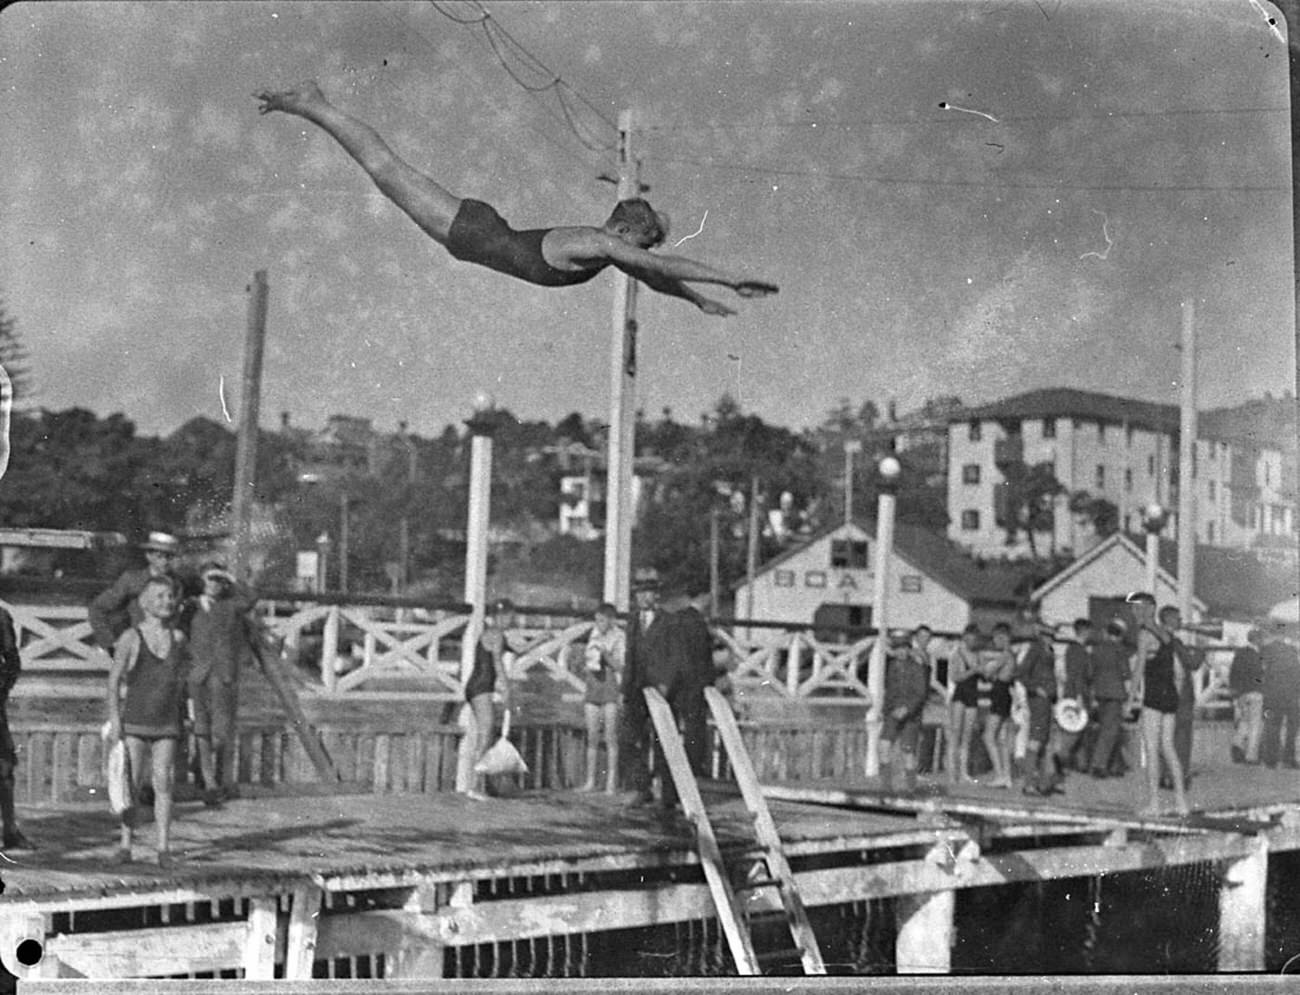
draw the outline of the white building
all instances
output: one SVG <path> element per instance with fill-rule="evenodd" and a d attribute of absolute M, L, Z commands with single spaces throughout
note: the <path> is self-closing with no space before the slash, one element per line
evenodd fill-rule
<path fill-rule="evenodd" d="M 1008 547 L 1004 527 L 1006 486 L 1003 469 L 1012 463 L 1049 464 L 1066 492 L 1056 499 L 1053 530 L 1035 534 L 1034 545 L 1039 553 L 1068 550 L 1080 555 L 1098 541 L 1091 525 L 1069 511 L 1069 496 L 1080 491 L 1116 505 L 1121 530 L 1140 531 L 1143 507 L 1155 501 L 1172 512 L 1166 535 L 1177 536 L 1179 408 L 1065 388 L 1033 391 L 961 413 L 949 424 L 948 473 L 949 538 L 979 556 L 1024 556 L 1031 551 L 1024 535 Z M 1202 544 L 1243 548 L 1269 545 L 1294 558 L 1296 548 L 1294 403 L 1285 399 L 1256 410 L 1250 405 L 1204 413 L 1198 420 L 1194 486 L 1197 492 L 1196 539 Z M 1286 409 L 1291 413 L 1289 436 L 1284 425 Z"/>
<path fill-rule="evenodd" d="M 875 524 L 867 521 L 836 525 L 813 535 L 806 544 L 791 549 L 761 566 L 751 586 L 745 581 L 735 586 L 735 617 L 760 621 L 836 626 L 872 626 L 875 547 Z M 1015 591 L 1025 571 L 1003 564 L 978 565 L 945 539 L 919 527 L 897 524 L 891 560 L 887 625 L 892 629 L 926 624 L 939 632 L 958 632 L 973 620 L 986 626 L 997 620 L 1012 620 L 1022 600 Z"/>

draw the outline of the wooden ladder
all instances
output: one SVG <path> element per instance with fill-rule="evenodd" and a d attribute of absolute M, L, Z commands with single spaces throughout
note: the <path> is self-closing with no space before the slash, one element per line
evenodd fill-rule
<path fill-rule="evenodd" d="M 706 698 L 748 811 L 753 818 L 755 845 L 745 850 L 742 863 L 726 866 L 675 720 L 665 699 L 652 687 L 643 690 L 661 747 L 686 815 L 695 828 L 698 852 L 723 931 L 740 976 L 762 976 L 765 963 L 790 960 L 796 954 L 806 975 L 825 975 L 824 963 L 780 839 L 730 707 L 715 687 L 706 689 Z M 753 944 L 751 916 L 743 910 L 740 896 L 771 889 L 780 899 L 780 915 L 787 929 L 793 947 L 757 953 Z"/>

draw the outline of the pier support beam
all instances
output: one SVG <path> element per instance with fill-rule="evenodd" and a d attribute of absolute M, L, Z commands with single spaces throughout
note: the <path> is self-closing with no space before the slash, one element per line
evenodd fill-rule
<path fill-rule="evenodd" d="M 897 974 L 948 974 L 951 969 L 951 953 L 954 937 L 955 890 L 946 890 L 929 893 L 899 896 L 895 901 L 895 913 L 898 933 L 895 948 Z"/>
<path fill-rule="evenodd" d="M 1265 966 L 1265 939 L 1268 844 L 1265 838 L 1257 837 L 1254 853 L 1227 862 L 1220 887 L 1218 971 L 1223 972 L 1261 972 Z"/>

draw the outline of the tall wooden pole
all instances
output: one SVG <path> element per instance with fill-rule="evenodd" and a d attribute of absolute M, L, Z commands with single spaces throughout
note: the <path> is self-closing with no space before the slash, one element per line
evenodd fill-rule
<path fill-rule="evenodd" d="M 1180 479 L 1178 509 L 1178 606 L 1186 623 L 1191 621 L 1195 582 L 1196 513 L 1197 506 L 1195 472 L 1197 423 L 1196 404 L 1196 353 L 1194 303 L 1189 299 L 1182 303 L 1181 372 L 1180 397 Z"/>
<path fill-rule="evenodd" d="M 604 599 L 626 612 L 630 599 L 631 542 L 634 514 L 632 495 L 635 419 L 637 325 L 635 315 L 636 282 L 623 272 L 616 270 L 612 328 L 610 421 L 608 447 L 606 497 L 607 502 L 604 577 Z M 619 117 L 619 150 L 618 199 L 622 201 L 640 196 L 639 164 L 631 155 L 632 112 L 624 109 Z"/>
<path fill-rule="evenodd" d="M 257 438 L 260 408 L 260 391 L 265 333 L 268 287 L 266 270 L 257 270 L 249 288 L 250 295 L 242 382 L 234 484 L 231 509 L 232 559 L 230 566 L 236 577 L 242 580 L 248 580 L 250 551 L 249 546 L 256 471 Z"/>
<path fill-rule="evenodd" d="M 760 517 L 759 506 L 759 483 L 757 475 L 752 475 L 750 488 L 746 569 L 746 618 L 752 621 L 754 613 L 755 584 L 758 562 L 758 552 Z"/>
<path fill-rule="evenodd" d="M 496 422 L 493 416 L 494 402 L 484 394 L 476 399 L 474 416 L 465 422 L 472 433 L 470 459 L 468 509 L 467 513 L 464 600 L 472 610 L 462 639 L 461 680 L 466 682 L 472 673 L 476 647 L 484 622 L 486 602 L 493 440 Z M 464 793 L 473 788 L 474 739 L 472 714 L 466 705 L 461 711 L 459 723 L 463 731 L 458 751 L 455 790 Z"/>
<path fill-rule="evenodd" d="M 876 636 L 871 651 L 868 674 L 869 705 L 866 718 L 867 742 L 864 770 L 867 777 L 877 777 L 880 771 L 880 743 L 884 714 L 885 674 L 888 646 L 888 621 L 889 569 L 894 541 L 897 483 L 901 468 L 894 457 L 886 457 L 880 462 L 873 584 L 872 623 Z"/>
<path fill-rule="evenodd" d="M 711 616 L 715 618 L 719 615 L 720 609 L 720 512 L 716 507 L 710 510 L 710 608 Z"/>

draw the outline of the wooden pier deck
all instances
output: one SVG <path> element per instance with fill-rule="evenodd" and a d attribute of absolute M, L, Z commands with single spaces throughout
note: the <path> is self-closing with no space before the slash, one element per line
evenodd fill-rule
<path fill-rule="evenodd" d="M 191 802 L 178 805 L 173 846 L 180 862 L 166 873 L 151 864 L 152 826 L 141 826 L 136 864 L 108 866 L 115 843 L 115 819 L 99 803 L 26 807 L 23 827 L 42 849 L 6 855 L 0 874 L 0 961 L 24 977 L 240 976 L 250 978 L 331 976 L 340 959 L 368 958 L 370 976 L 438 976 L 449 969 L 443 953 L 699 920 L 712 915 L 688 824 L 663 822 L 653 811 L 625 809 L 604 795 L 542 789 L 480 802 L 453 793 L 380 795 L 344 788 L 253 789 L 216 810 Z M 956 890 L 1196 864 L 1249 867 L 1262 883 L 1270 853 L 1300 850 L 1300 780 L 1292 770 L 1201 771 L 1192 798 L 1212 810 L 1252 811 L 1273 822 L 1265 835 L 1124 826 L 1139 779 L 1097 781 L 1075 774 L 1065 798 L 1040 799 L 978 785 L 951 792 L 921 789 L 919 811 L 861 810 L 778 800 L 771 807 L 806 902 L 811 908 L 885 899 L 900 901 L 899 956 L 949 918 Z M 748 839 L 744 808 L 722 785 L 713 787 L 710 806 L 724 851 Z M 1225 924 L 1264 915 L 1263 891 L 1236 888 L 1225 894 Z M 15 953 L 26 939 L 44 945 L 38 965 L 15 964 Z M 863 791 L 865 782 L 799 782 L 799 788 Z M 1227 944 L 1225 967 L 1239 969 L 1254 962 Z M 125 927 L 111 915 L 140 916 Z M 757 895 L 751 911 L 765 911 Z M 990 815 L 971 818 L 982 805 Z"/>

